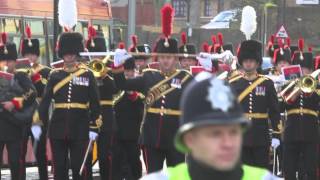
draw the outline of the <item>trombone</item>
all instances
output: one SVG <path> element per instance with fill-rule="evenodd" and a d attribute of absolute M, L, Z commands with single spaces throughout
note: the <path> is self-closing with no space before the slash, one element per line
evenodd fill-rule
<path fill-rule="evenodd" d="M 291 99 L 297 96 L 301 91 L 305 93 L 312 93 L 315 91 L 316 91 L 318 83 L 317 77 L 320 73 L 320 68 L 309 75 L 303 76 L 302 78 L 293 80 L 289 83 L 287 87 L 280 92 L 280 96 L 287 102 Z M 293 89 L 289 94 L 289 90 L 292 89 L 293 87 Z"/>
<path fill-rule="evenodd" d="M 111 59 L 109 55 L 107 56 L 103 59 L 95 59 L 91 60 L 88 64 L 88 68 L 91 69 L 95 77 L 98 78 L 102 77 L 107 74 L 110 70 L 111 72 L 111 68 L 107 67 L 107 62 Z"/>

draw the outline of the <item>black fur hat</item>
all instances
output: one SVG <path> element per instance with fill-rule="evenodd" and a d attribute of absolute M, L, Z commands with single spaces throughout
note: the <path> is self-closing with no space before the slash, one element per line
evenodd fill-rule
<path fill-rule="evenodd" d="M 178 47 L 178 42 L 177 40 L 172 38 L 168 38 L 167 40 L 164 38 L 162 38 L 158 40 L 156 44 L 156 49 L 155 49 L 157 53 L 164 53 L 175 54 L 179 52 Z"/>
<path fill-rule="evenodd" d="M 309 52 L 305 52 L 301 54 L 300 52 L 296 51 L 293 56 L 292 63 L 294 65 L 301 65 L 299 66 L 303 67 L 313 70 L 314 68 L 314 63 L 313 54 Z"/>
<path fill-rule="evenodd" d="M 31 43 L 29 46 L 29 41 L 28 39 L 24 39 L 22 43 L 21 52 L 22 56 L 24 56 L 26 54 L 34 54 L 38 56 L 40 55 L 40 44 L 38 39 L 31 39 Z"/>
<path fill-rule="evenodd" d="M 282 49 L 279 48 L 274 51 L 273 63 L 276 64 L 280 61 L 287 61 L 290 65 L 291 61 L 291 52 L 288 48 Z"/>
<path fill-rule="evenodd" d="M 6 43 L 6 48 L 3 46 L 0 47 L 0 61 L 3 60 L 11 60 L 16 61 L 17 57 L 17 52 L 16 45 L 17 44 L 9 42 L 11 43 Z"/>
<path fill-rule="evenodd" d="M 129 48 L 130 53 L 131 52 L 140 53 L 150 54 L 152 51 L 151 47 L 147 44 L 143 44 L 141 45 L 137 45 L 139 46 Z M 144 59 L 144 60 L 148 59 L 148 56 L 135 56 L 134 59 Z"/>
<path fill-rule="evenodd" d="M 93 41 L 94 43 L 91 42 L 92 40 L 91 39 L 87 41 L 86 47 L 89 51 L 90 52 L 105 52 L 107 51 L 105 39 L 102 37 L 95 37 Z"/>
<path fill-rule="evenodd" d="M 59 39 L 59 46 L 58 53 L 60 58 L 67 54 L 75 54 L 79 56 L 79 53 L 84 51 L 83 37 L 80 33 L 76 32 L 64 32 L 66 33 L 62 33 Z"/>
<path fill-rule="evenodd" d="M 256 60 L 257 63 L 261 65 L 262 61 L 262 43 L 258 41 L 254 40 L 245 40 L 247 41 L 243 41 L 241 44 L 238 55 L 238 61 L 241 66 L 243 61 L 243 60 L 248 59 L 252 59 Z"/>

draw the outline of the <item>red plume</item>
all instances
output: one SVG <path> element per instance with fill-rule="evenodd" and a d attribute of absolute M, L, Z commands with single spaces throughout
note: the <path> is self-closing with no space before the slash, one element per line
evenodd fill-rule
<path fill-rule="evenodd" d="M 313 50 L 313 46 L 311 44 L 308 48 L 308 52 L 311 52 L 311 54 Z"/>
<path fill-rule="evenodd" d="M 120 49 L 124 49 L 125 47 L 125 46 L 124 42 L 120 42 L 118 45 L 119 50 Z"/>
<path fill-rule="evenodd" d="M 96 31 L 94 27 L 90 25 L 88 28 L 88 31 L 89 39 L 93 39 L 96 35 Z"/>
<path fill-rule="evenodd" d="M 162 31 L 165 37 L 167 38 L 171 35 L 173 26 L 173 22 L 174 10 L 172 6 L 170 6 L 172 5 L 168 3 L 166 4 L 165 4 L 161 10 L 162 18 Z"/>
<path fill-rule="evenodd" d="M 31 39 L 32 33 L 31 34 L 31 29 L 29 25 L 26 26 L 26 30 L 27 38 L 30 39 Z"/>
<path fill-rule="evenodd" d="M 186 32 L 182 32 L 181 35 L 181 40 L 183 45 L 186 45 L 187 43 L 187 37 Z"/>
<path fill-rule="evenodd" d="M 222 33 L 219 32 L 217 35 L 218 37 L 219 43 L 222 47 L 223 43 L 223 37 Z"/>
<path fill-rule="evenodd" d="M 304 39 L 300 38 L 298 41 L 298 46 L 300 51 L 303 51 L 304 47 Z"/>
<path fill-rule="evenodd" d="M 4 31 L 1 35 L 3 45 L 4 44 L 8 43 L 7 42 L 7 33 L 5 32 Z"/>
<path fill-rule="evenodd" d="M 278 38 L 278 44 L 280 48 L 283 48 L 283 42 L 282 38 Z"/>
<path fill-rule="evenodd" d="M 132 46 L 135 47 L 137 46 L 138 41 L 138 37 L 136 35 L 132 35 L 131 38 L 132 42 Z"/>
<path fill-rule="evenodd" d="M 289 36 L 286 40 L 287 46 L 290 47 L 291 45 L 291 40 Z"/>
<path fill-rule="evenodd" d="M 274 43 L 275 35 L 274 37 L 273 33 L 270 37 L 270 41 L 273 45 Z"/>
<path fill-rule="evenodd" d="M 214 35 L 212 35 L 211 38 L 213 45 L 216 44 L 216 36 Z"/>
<path fill-rule="evenodd" d="M 209 46 L 207 42 L 204 42 L 202 45 L 203 51 L 205 52 L 209 52 Z"/>

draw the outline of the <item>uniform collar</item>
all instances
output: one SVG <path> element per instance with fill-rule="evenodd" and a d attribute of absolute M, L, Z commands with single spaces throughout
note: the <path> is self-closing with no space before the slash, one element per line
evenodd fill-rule
<path fill-rule="evenodd" d="M 253 73 L 249 73 L 245 72 L 243 75 L 243 78 L 249 81 L 252 81 L 258 78 L 259 76 L 259 74 L 257 72 Z"/>
<path fill-rule="evenodd" d="M 75 65 L 71 67 L 68 67 L 64 66 L 63 69 L 65 72 L 74 72 L 79 69 L 79 66 L 76 62 Z"/>
<path fill-rule="evenodd" d="M 234 180 L 241 180 L 243 175 L 243 171 L 241 167 L 240 163 L 239 163 L 234 170 L 222 172 L 214 169 L 195 160 L 190 156 L 187 162 L 188 166 L 188 170 L 191 178 L 193 180 L 210 180 L 215 179 Z"/>

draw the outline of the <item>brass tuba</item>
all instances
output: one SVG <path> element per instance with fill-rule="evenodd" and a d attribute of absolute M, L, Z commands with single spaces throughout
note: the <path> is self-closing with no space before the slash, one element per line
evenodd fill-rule
<path fill-rule="evenodd" d="M 88 68 L 92 70 L 95 77 L 99 78 L 104 76 L 105 74 L 111 70 L 111 68 L 107 67 L 106 62 L 107 64 L 107 62 L 110 58 L 110 56 L 106 56 L 105 58 L 101 60 L 102 59 L 95 59 L 91 60 L 88 64 Z"/>

